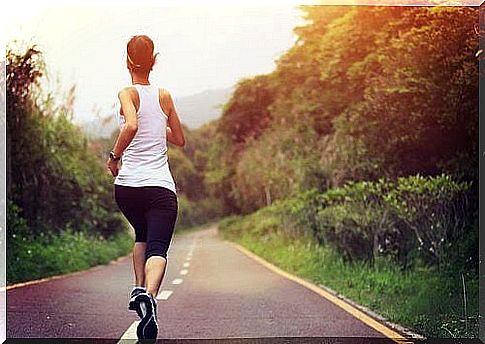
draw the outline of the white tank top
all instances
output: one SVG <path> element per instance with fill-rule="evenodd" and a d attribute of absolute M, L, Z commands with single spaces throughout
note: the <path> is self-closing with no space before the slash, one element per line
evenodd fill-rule
<path fill-rule="evenodd" d="M 137 113 L 138 129 L 133 139 L 123 153 L 121 160 L 122 164 L 118 174 L 113 184 L 136 187 L 147 186 L 157 186 L 164 187 L 176 193 L 176 186 L 169 168 L 167 152 L 167 143 L 166 132 L 168 116 L 163 111 L 160 105 L 159 98 L 159 89 L 151 85 L 142 85 L 134 84 L 139 96 L 139 108 Z M 125 121 L 124 116 L 117 113 L 120 128 L 124 127 Z"/>

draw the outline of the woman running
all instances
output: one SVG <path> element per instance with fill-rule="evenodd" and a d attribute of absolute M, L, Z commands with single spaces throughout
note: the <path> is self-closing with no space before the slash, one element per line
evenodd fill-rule
<path fill-rule="evenodd" d="M 121 105 L 119 117 L 121 130 L 113 149 L 109 155 L 107 166 L 115 178 L 114 183 L 114 195 L 118 207 L 133 227 L 135 232 L 135 242 L 133 250 L 133 262 L 135 282 L 129 301 L 129 309 L 136 311 L 141 319 L 137 328 L 138 339 L 156 339 L 158 332 L 156 298 L 165 272 L 167 261 L 167 252 L 171 242 L 178 211 L 178 204 L 175 184 L 169 168 L 167 153 L 167 141 L 179 146 L 184 146 L 185 140 L 179 119 L 169 92 L 150 84 L 149 75 L 155 62 L 154 47 L 153 41 L 145 35 L 132 37 L 127 46 L 127 65 L 132 81 L 132 86 L 122 89 L 118 95 Z M 120 169 L 118 164 L 121 159 L 122 164 Z"/>

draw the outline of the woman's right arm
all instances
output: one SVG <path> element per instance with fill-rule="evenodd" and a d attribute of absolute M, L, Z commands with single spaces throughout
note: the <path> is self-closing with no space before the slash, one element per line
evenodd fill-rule
<path fill-rule="evenodd" d="M 121 130 L 115 143 L 114 147 L 112 151 L 117 157 L 121 157 L 123 152 L 129 144 L 130 144 L 138 129 L 137 119 L 135 106 L 131 97 L 129 89 L 123 89 L 118 95 L 121 105 L 120 113 L 125 117 L 125 123 Z M 111 172 L 113 176 L 117 177 L 119 170 L 119 159 L 111 159 L 111 155 L 107 162 L 107 166 Z"/>
<path fill-rule="evenodd" d="M 171 143 L 183 147 L 185 144 L 185 139 L 183 131 L 178 114 L 177 113 L 173 101 L 169 92 L 165 90 L 161 90 L 161 95 L 163 105 L 163 109 L 167 109 L 168 122 L 167 131 L 167 140 Z"/>
<path fill-rule="evenodd" d="M 118 138 L 113 149 L 113 151 L 117 156 L 121 156 L 125 149 L 130 144 L 134 137 L 138 129 L 137 117 L 136 113 L 136 109 L 131 96 L 130 91 L 127 87 L 119 92 L 118 96 L 120 101 L 121 106 L 121 110 L 125 119 L 125 123 L 122 129 L 119 134 Z"/>

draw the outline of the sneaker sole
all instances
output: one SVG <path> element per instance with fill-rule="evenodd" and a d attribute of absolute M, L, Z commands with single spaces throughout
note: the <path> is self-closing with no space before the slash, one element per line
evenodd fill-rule
<path fill-rule="evenodd" d="M 158 334 L 158 326 L 155 318 L 153 306 L 150 297 L 146 295 L 138 295 L 136 299 L 138 303 L 144 302 L 147 306 L 146 309 L 147 313 L 141 320 L 137 327 L 137 333 L 138 339 L 156 339 Z"/>

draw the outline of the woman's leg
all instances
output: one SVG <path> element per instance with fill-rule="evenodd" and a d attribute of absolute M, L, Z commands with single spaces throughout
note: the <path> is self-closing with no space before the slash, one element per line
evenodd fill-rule
<path fill-rule="evenodd" d="M 145 285 L 145 260 L 146 242 L 135 242 L 133 249 L 133 264 L 135 276 L 135 286 L 144 287 Z"/>
<path fill-rule="evenodd" d="M 140 193 L 140 188 L 130 187 L 115 185 L 115 199 L 119 208 L 133 228 L 135 233 L 135 243 L 133 249 L 133 265 L 135 277 L 135 287 L 143 287 L 145 283 L 145 273 L 144 269 L 146 260 L 145 257 L 147 234 L 147 226 L 144 205 L 140 197 L 144 195 Z"/>
<path fill-rule="evenodd" d="M 146 262 L 145 268 L 146 284 L 146 288 L 147 292 L 154 296 L 158 295 L 158 292 L 160 288 L 166 268 L 166 258 L 159 256 L 151 256 Z"/>
<path fill-rule="evenodd" d="M 167 252 L 171 242 L 177 216 L 178 206 L 176 194 L 167 189 L 159 187 L 150 188 L 150 198 L 149 207 L 146 214 L 147 230 L 147 245 L 145 253 L 146 260 L 145 271 L 145 279 L 147 292 L 156 297 L 163 279 L 165 273 L 167 261 Z"/>

